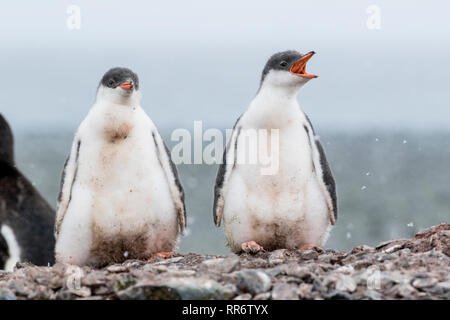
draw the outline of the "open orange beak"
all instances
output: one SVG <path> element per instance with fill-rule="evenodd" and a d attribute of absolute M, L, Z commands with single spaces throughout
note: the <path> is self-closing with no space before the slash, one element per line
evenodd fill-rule
<path fill-rule="evenodd" d="M 302 77 L 311 79 L 312 78 L 316 78 L 319 76 L 312 74 L 308 74 L 306 71 L 306 64 L 308 61 L 315 53 L 316 52 L 312 51 L 302 56 L 299 60 L 294 63 L 290 69 L 290 72 Z"/>
<path fill-rule="evenodd" d="M 126 90 L 133 90 L 134 86 L 132 82 L 128 81 L 121 83 L 119 86 L 122 88 Z"/>

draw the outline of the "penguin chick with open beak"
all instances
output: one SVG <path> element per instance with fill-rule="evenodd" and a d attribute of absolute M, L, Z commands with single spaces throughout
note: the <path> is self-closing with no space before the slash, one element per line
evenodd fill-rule
<path fill-rule="evenodd" d="M 139 77 L 127 68 L 113 68 L 104 75 L 98 87 L 96 101 L 87 116 L 78 128 L 63 172 L 55 226 L 56 246 L 56 261 L 69 264 L 99 266 L 121 262 L 127 259 L 145 259 L 156 255 L 169 256 L 177 244 L 179 233 L 184 231 L 186 221 L 183 189 L 178 178 L 177 170 L 157 129 L 140 105 Z"/>
<path fill-rule="evenodd" d="M 259 90 L 247 109 L 235 124 L 231 138 L 224 153 L 223 162 L 219 168 L 215 188 L 215 196 L 213 212 L 215 224 L 219 227 L 223 218 L 224 230 L 228 244 L 233 252 L 257 252 L 263 249 L 272 250 L 281 248 L 294 249 L 304 249 L 324 245 L 328 237 L 331 226 L 335 224 L 337 217 L 337 203 L 335 183 L 323 149 L 315 134 L 310 121 L 300 108 L 296 97 L 300 88 L 317 75 L 306 73 L 306 64 L 315 52 L 301 54 L 295 51 L 285 51 L 273 55 L 267 62 L 263 71 Z M 261 161 L 252 164 L 246 154 L 255 149 L 258 160 L 262 152 L 262 145 L 267 150 L 271 150 L 272 160 L 278 164 L 272 172 L 265 172 L 267 165 Z M 267 134 L 260 135 L 261 130 Z"/>

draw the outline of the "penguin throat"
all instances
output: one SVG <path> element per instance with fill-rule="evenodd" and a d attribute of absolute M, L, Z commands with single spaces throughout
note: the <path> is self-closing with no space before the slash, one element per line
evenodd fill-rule
<path fill-rule="evenodd" d="M 268 83 L 263 83 L 258 92 L 256 98 L 269 101 L 288 101 L 295 100 L 301 85 L 275 85 Z"/>

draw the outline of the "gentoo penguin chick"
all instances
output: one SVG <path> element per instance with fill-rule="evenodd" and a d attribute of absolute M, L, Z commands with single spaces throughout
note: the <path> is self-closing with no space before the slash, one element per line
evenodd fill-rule
<path fill-rule="evenodd" d="M 271 250 L 280 248 L 295 249 L 304 249 L 323 246 L 327 240 L 331 226 L 335 224 L 337 217 L 337 203 L 335 183 L 323 149 L 307 116 L 301 111 L 296 98 L 299 89 L 311 79 L 318 77 L 305 71 L 306 64 L 315 52 L 301 54 L 295 51 L 285 51 L 273 55 L 268 61 L 263 71 L 259 90 L 246 111 L 237 121 L 220 165 L 216 181 L 214 206 L 213 211 L 215 224 L 219 227 L 223 218 L 225 235 L 228 243 L 233 252 L 257 252 L 262 249 Z M 257 156 L 263 154 L 262 145 L 271 152 L 272 163 L 277 163 L 276 169 L 266 173 L 267 165 L 261 161 L 251 162 L 249 157 L 244 156 L 251 150 L 256 150 Z M 258 139 L 251 140 L 253 132 Z"/>
<path fill-rule="evenodd" d="M 155 254 L 168 255 L 176 247 L 179 233 L 184 231 L 186 221 L 183 189 L 180 183 L 175 165 L 170 158 L 170 154 L 157 129 L 140 105 L 141 96 L 138 77 L 135 73 L 126 68 L 114 68 L 105 73 L 99 84 L 95 103 L 75 134 L 70 154 L 66 162 L 62 176 L 55 228 L 56 246 L 56 261 L 68 264 L 102 266 L 111 263 L 121 262 L 127 259 L 146 259 Z"/>
<path fill-rule="evenodd" d="M 0 114 L 0 268 L 11 272 L 17 261 L 28 262 L 43 266 L 54 263 L 54 246 L 53 227 L 55 219 L 55 212 L 28 180 L 22 174 L 15 166 L 13 147 L 13 135 L 5 118 Z"/>

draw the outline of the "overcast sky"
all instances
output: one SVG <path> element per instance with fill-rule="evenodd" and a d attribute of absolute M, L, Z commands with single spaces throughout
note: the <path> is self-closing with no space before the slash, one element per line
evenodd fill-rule
<path fill-rule="evenodd" d="M 281 50 L 296 49 L 304 52 L 314 50 L 318 53 L 310 62 L 307 70 L 320 76 L 302 89 L 299 98 L 302 107 L 320 127 L 404 126 L 414 128 L 449 128 L 450 21 L 450 1 L 298 1 L 207 1 L 55 1 L 42 2 L 18 1 L 0 3 L 0 71 L 0 110 L 18 130 L 35 126 L 49 128 L 78 126 L 92 104 L 99 79 L 108 68 L 119 65 L 132 67 L 141 77 L 144 108 L 158 125 L 167 127 L 182 126 L 190 128 L 194 120 L 204 120 L 207 126 L 231 126 L 238 115 L 243 112 L 256 91 L 263 66 L 270 55 Z M 69 30 L 67 7 L 73 3 L 80 8 L 81 30 Z M 367 7 L 375 4 L 380 10 L 380 29 L 371 30 L 367 26 Z"/>

